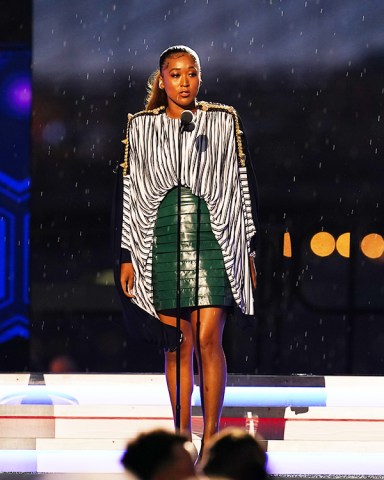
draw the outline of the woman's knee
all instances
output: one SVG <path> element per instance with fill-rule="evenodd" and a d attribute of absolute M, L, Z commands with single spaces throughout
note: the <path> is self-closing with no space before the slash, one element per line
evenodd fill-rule
<path fill-rule="evenodd" d="M 206 309 L 201 316 L 197 315 L 193 327 L 193 335 L 195 348 L 198 348 L 202 351 L 208 351 L 206 352 L 215 351 L 222 348 L 222 336 L 225 322 L 225 318 L 223 314 L 220 315 L 220 309 Z"/>
<path fill-rule="evenodd" d="M 203 334 L 198 337 L 195 342 L 195 347 L 203 354 L 210 354 L 222 349 L 222 344 L 221 337 L 216 334 L 208 335 Z"/>

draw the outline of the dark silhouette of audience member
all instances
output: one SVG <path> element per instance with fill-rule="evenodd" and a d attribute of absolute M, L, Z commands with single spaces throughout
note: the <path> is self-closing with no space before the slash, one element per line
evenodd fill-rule
<path fill-rule="evenodd" d="M 123 456 L 121 461 L 126 470 L 132 473 L 141 480 L 180 480 L 196 477 L 193 458 L 194 448 L 193 444 L 183 435 L 161 429 L 158 429 L 139 434 L 134 440 L 129 443 Z"/>
<path fill-rule="evenodd" d="M 237 428 L 227 428 L 218 433 L 209 441 L 205 447 L 200 468 L 203 474 L 210 478 L 215 477 L 219 477 L 234 480 L 264 480 L 268 478 L 266 467 L 267 457 L 260 438 L 256 438 L 245 431 Z"/>

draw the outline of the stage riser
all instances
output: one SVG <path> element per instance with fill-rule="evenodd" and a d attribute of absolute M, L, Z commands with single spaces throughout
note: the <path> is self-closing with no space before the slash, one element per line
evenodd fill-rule
<path fill-rule="evenodd" d="M 140 432 L 156 428 L 173 429 L 173 419 L 164 375 L 28 375 L 0 374 L 0 465 L 3 472 L 100 473 L 120 475 L 123 471 L 119 460 L 128 442 Z M 294 376 L 288 377 L 230 376 L 228 384 L 220 428 L 235 426 L 263 436 L 268 455 L 271 474 L 280 475 L 353 474 L 366 475 L 384 475 L 384 379 L 377 377 L 316 377 Z M 195 385 L 193 396 L 193 442 L 200 447 L 203 424 L 198 385 Z"/>
<path fill-rule="evenodd" d="M 98 418 L 82 419 L 71 418 L 53 419 L 8 418 L 0 420 L 0 438 L 4 439 L 11 438 L 39 438 L 74 439 L 78 438 L 109 439 L 126 439 L 133 438 L 138 432 L 158 428 L 173 429 L 173 420 L 153 418 L 146 419 L 140 418 L 131 419 L 119 418 L 102 419 Z M 356 441 L 360 440 L 369 441 L 384 441 L 384 421 L 327 420 L 323 421 L 317 420 L 309 420 L 263 419 L 259 418 L 253 428 L 266 440 L 313 440 Z M 234 419 L 222 418 L 221 423 L 221 428 L 234 426 L 247 429 L 249 422 L 245 419 Z M 202 419 L 193 418 L 193 431 L 198 435 L 202 433 Z"/>
<path fill-rule="evenodd" d="M 123 451 L 131 437 L 125 438 L 104 438 L 97 439 L 91 438 L 49 439 L 45 438 L 37 439 L 26 439 L 12 438 L 0 440 L 0 451 L 9 450 L 63 451 L 64 450 L 75 450 L 110 451 L 112 450 Z M 271 440 L 264 442 L 266 448 L 269 453 L 273 453 L 277 452 L 284 453 L 293 452 L 332 453 L 336 452 L 351 453 L 360 453 L 364 451 L 369 447 L 369 453 L 380 453 L 384 455 L 384 441 L 369 441 L 365 440 L 345 441 L 328 440 L 287 440 L 281 441 L 275 440 Z M 199 439 L 194 438 L 194 443 L 199 447 Z"/>
<path fill-rule="evenodd" d="M 379 473 L 384 471 L 384 459 L 381 453 L 360 452 L 360 454 L 339 452 L 325 453 L 299 452 L 269 453 L 268 465 L 274 475 L 294 475 L 303 477 L 313 475 L 318 479 L 323 476 L 350 475 L 357 479 L 371 478 L 383 479 L 383 475 Z M 42 452 L 34 451 L 0 451 L 0 464 L 4 472 L 14 473 L 27 472 L 52 473 L 71 473 L 75 474 L 84 473 L 124 474 L 120 461 L 124 451 L 111 451 L 69 450 L 67 451 L 46 451 Z"/>

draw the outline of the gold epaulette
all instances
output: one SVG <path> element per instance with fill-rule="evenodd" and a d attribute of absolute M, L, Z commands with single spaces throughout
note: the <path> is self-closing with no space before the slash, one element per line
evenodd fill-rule
<path fill-rule="evenodd" d="M 123 168 L 123 175 L 126 176 L 128 171 L 129 163 L 128 164 L 129 146 L 129 129 L 131 121 L 135 118 L 146 114 L 151 115 L 156 115 L 160 113 L 165 110 L 165 106 L 161 106 L 157 108 L 152 110 L 143 110 L 138 112 L 134 114 L 128 114 L 128 118 L 126 132 L 126 137 L 122 141 L 123 144 L 125 144 L 124 158 L 124 162 L 119 165 Z"/>
<path fill-rule="evenodd" d="M 241 167 L 245 167 L 246 163 L 246 156 L 244 152 L 242 138 L 243 132 L 240 127 L 239 118 L 237 112 L 234 107 L 223 104 L 218 103 L 214 103 L 201 101 L 202 102 L 198 102 L 198 106 L 201 110 L 206 111 L 212 110 L 213 111 L 223 111 L 231 114 L 234 120 L 235 124 L 235 132 L 237 151 L 238 160 Z"/>

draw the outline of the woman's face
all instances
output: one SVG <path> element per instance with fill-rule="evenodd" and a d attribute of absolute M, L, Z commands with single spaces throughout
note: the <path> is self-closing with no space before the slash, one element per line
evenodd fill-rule
<path fill-rule="evenodd" d="M 176 113 L 182 110 L 195 108 L 195 102 L 200 86 L 200 73 L 198 65 L 190 54 L 181 52 L 174 54 L 166 58 L 165 63 L 162 68 L 159 86 L 164 89 L 168 98 L 168 108 L 171 113 Z"/>

